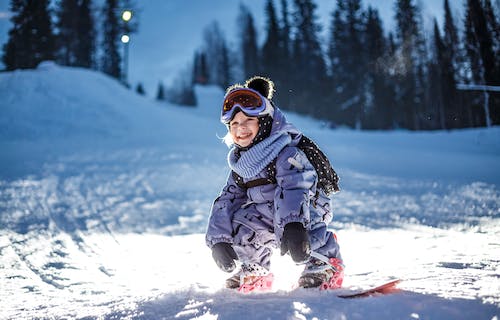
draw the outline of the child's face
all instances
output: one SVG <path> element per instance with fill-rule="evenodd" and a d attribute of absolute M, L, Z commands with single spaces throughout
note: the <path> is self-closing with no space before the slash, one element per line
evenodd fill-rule
<path fill-rule="evenodd" d="M 257 134 L 259 129 L 259 126 L 257 117 L 248 117 L 241 111 L 236 113 L 236 114 L 229 124 L 229 128 L 231 136 L 234 142 L 235 143 L 242 147 L 246 147 L 249 146 Z"/>

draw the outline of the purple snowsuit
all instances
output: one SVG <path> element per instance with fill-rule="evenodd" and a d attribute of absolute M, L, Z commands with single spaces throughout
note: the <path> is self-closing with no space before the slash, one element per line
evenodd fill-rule
<path fill-rule="evenodd" d="M 230 173 L 226 184 L 218 198 L 213 203 L 206 236 L 206 243 L 211 249 L 216 243 L 223 242 L 231 243 L 240 261 L 245 264 L 257 264 L 269 270 L 271 251 L 281 242 L 285 224 L 292 222 L 301 222 L 308 231 L 311 249 L 327 257 L 341 258 L 338 244 L 332 232 L 326 229 L 332 218 L 330 199 L 323 191 L 317 188 L 317 175 L 313 166 L 302 151 L 296 146 L 302 135 L 293 125 L 287 122 L 284 115 L 279 109 L 275 108 L 271 132 L 271 136 L 285 132 L 291 137 L 291 142 L 280 151 L 276 159 L 276 183 L 257 186 L 246 189 L 238 186 Z M 245 182 L 268 177 L 265 167 L 258 175 L 244 180 Z"/>

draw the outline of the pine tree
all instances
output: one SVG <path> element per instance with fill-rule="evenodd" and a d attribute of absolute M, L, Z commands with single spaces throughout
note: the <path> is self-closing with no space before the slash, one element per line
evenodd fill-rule
<path fill-rule="evenodd" d="M 454 70 L 455 75 L 458 76 L 458 69 L 461 62 L 460 55 L 460 46 L 459 48 L 460 40 L 457 28 L 454 22 L 452 14 L 450 8 L 448 0 L 444 0 L 444 21 L 443 44 L 447 50 L 447 54 L 452 62 Z"/>
<path fill-rule="evenodd" d="M 191 85 L 185 84 L 181 89 L 177 98 L 178 99 L 177 104 L 184 106 L 194 107 L 197 105 L 197 101 L 194 89 L 195 88 Z"/>
<path fill-rule="evenodd" d="M 219 81 L 217 84 L 222 88 L 226 88 L 230 86 L 232 81 L 231 67 L 230 56 L 230 52 L 225 42 L 224 42 L 221 48 L 220 65 L 220 74 Z"/>
<path fill-rule="evenodd" d="M 388 55 L 388 50 L 380 17 L 377 10 L 369 6 L 366 15 L 366 23 L 363 36 L 367 62 L 366 66 L 365 95 L 365 106 L 367 115 L 363 127 L 371 129 L 388 129 L 392 128 L 393 122 L 393 110 L 394 102 L 392 99 L 394 95 L 394 90 L 391 85 L 389 73 L 383 61 L 387 59 Z"/>
<path fill-rule="evenodd" d="M 366 69 L 366 61 L 365 50 L 363 42 L 364 18 L 364 13 L 361 8 L 361 0 L 337 0 L 337 6 L 333 16 L 330 47 L 329 54 L 332 75 L 336 93 L 335 97 L 341 111 L 340 117 L 344 122 L 352 127 L 361 128 L 364 120 L 364 116 Z"/>
<path fill-rule="evenodd" d="M 61 0 L 58 12 L 58 19 L 57 26 L 58 32 L 57 37 L 59 62 L 64 65 L 85 67 L 89 68 L 94 66 L 95 42 L 95 35 L 94 20 L 91 11 L 91 0 Z"/>
<path fill-rule="evenodd" d="M 489 28 L 484 9 L 480 0 L 467 0 L 465 24 L 464 33 L 465 31 L 465 45 L 468 58 L 468 62 L 470 67 L 471 81 L 476 84 L 485 85 L 499 85 L 500 81 L 498 75 L 498 59 L 496 59 L 493 45 L 492 32 Z M 478 115 L 475 115 L 475 122 L 481 125 L 495 124 L 500 122 L 500 111 L 493 104 L 498 101 L 498 97 L 494 94 L 484 91 L 482 95 L 483 102 L 478 102 L 479 96 L 476 96 L 477 105 L 483 104 L 484 113 L 483 120 L 480 120 Z"/>
<path fill-rule="evenodd" d="M 282 42 L 282 47 L 284 51 L 285 59 L 287 60 L 290 58 L 291 54 L 291 48 L 290 44 L 291 30 L 289 15 L 288 6 L 288 1 L 286 0 L 281 0 L 281 34 L 280 38 Z"/>
<path fill-rule="evenodd" d="M 417 6 L 413 4 L 413 0 L 396 0 L 396 13 L 398 48 L 397 53 L 399 60 L 403 62 L 402 67 L 399 77 L 399 84 L 396 92 L 397 104 L 400 110 L 398 111 L 400 125 L 406 128 L 416 130 L 421 128 L 424 117 L 424 73 L 426 57 L 425 56 L 425 45 L 422 33 L 420 12 Z"/>
<path fill-rule="evenodd" d="M 165 93 L 165 89 L 162 82 L 159 82 L 159 83 L 156 96 L 156 100 L 161 101 L 165 101 L 166 99 Z"/>
<path fill-rule="evenodd" d="M 240 37 L 241 41 L 240 46 L 240 52 L 242 56 L 243 74 L 244 78 L 248 78 L 258 74 L 260 69 L 259 64 L 259 52 L 257 42 L 257 32 L 254 23 L 254 19 L 249 9 L 244 5 L 240 3 L 240 14 L 238 18 L 239 25 L 241 26 L 240 33 Z"/>
<path fill-rule="evenodd" d="M 200 54 L 197 50 L 194 55 L 193 61 L 192 78 L 194 84 L 197 84 L 199 80 L 200 66 Z"/>
<path fill-rule="evenodd" d="M 142 83 L 138 83 L 136 88 L 136 92 L 140 95 L 144 96 L 146 93 Z"/>
<path fill-rule="evenodd" d="M 442 75 L 442 79 L 444 87 L 442 93 L 444 101 L 444 110 L 446 110 L 444 128 L 453 128 L 470 126 L 470 121 L 467 110 L 469 104 L 458 98 L 459 94 L 456 88 L 457 82 L 461 79 L 460 70 L 461 70 L 465 59 L 463 54 L 463 50 L 460 46 L 460 39 L 457 28 L 454 22 L 451 12 L 448 0 L 444 0 L 444 21 L 442 43 L 441 51 L 438 55 L 439 63 Z"/>
<path fill-rule="evenodd" d="M 203 49 L 206 55 L 206 60 L 208 68 L 209 79 L 209 83 L 217 85 L 224 89 L 228 87 L 233 80 L 232 67 L 233 63 L 233 59 L 227 45 L 223 34 L 217 22 L 212 22 L 204 31 L 204 47 Z"/>
<path fill-rule="evenodd" d="M 493 44 L 493 49 L 495 57 L 497 64 L 497 72 L 500 67 L 498 64 L 500 64 L 500 23 L 495 15 L 495 12 L 491 4 L 491 0 L 484 0 L 484 7 L 485 15 L 489 31 L 491 32 Z M 498 7 L 497 13 L 500 13 L 500 3 L 497 2 L 497 9 Z M 495 78 L 498 80 L 498 77 Z"/>
<path fill-rule="evenodd" d="M 102 48 L 103 52 L 101 66 L 103 72 L 117 79 L 120 79 L 122 75 L 121 61 L 121 57 L 119 53 L 119 42 L 120 32 L 119 17 L 117 16 L 118 8 L 118 4 L 117 0 L 106 0 L 103 10 L 104 19 L 103 22 L 103 39 Z"/>
<path fill-rule="evenodd" d="M 453 113 L 455 90 L 456 85 L 453 76 L 453 66 L 450 55 L 448 52 L 449 48 L 445 46 L 436 20 L 434 20 L 434 45 L 435 57 L 430 66 L 429 83 L 430 81 L 430 92 L 429 96 L 433 98 L 428 101 L 432 104 L 434 111 L 431 116 L 437 120 L 435 124 L 436 129 L 438 125 L 440 129 L 448 129 L 454 127 L 453 121 L 457 115 Z"/>
<path fill-rule="evenodd" d="M 95 23 L 94 18 L 92 14 L 92 0 L 80 0 L 79 7 L 79 15 L 80 15 L 78 23 L 78 38 L 80 39 L 77 52 L 77 65 L 82 67 L 89 68 L 95 67 L 96 36 L 95 33 Z"/>
<path fill-rule="evenodd" d="M 321 26 L 317 23 L 318 18 L 315 12 L 316 6 L 312 0 L 294 0 L 293 26 L 295 31 L 293 42 L 293 54 L 291 60 L 291 64 L 295 71 L 292 77 L 293 82 L 292 86 L 293 94 L 291 102 L 297 104 L 291 108 L 300 112 L 318 116 L 326 102 L 322 100 L 322 94 L 326 89 L 326 67 L 320 43 L 318 34 L 321 30 Z"/>
<path fill-rule="evenodd" d="M 473 15 L 468 3 L 467 1 L 464 22 L 464 33 L 463 37 L 464 45 L 464 49 L 466 56 L 466 60 L 464 69 L 465 81 L 467 83 L 479 84 L 483 83 L 481 67 L 481 60 L 479 52 L 479 45 L 475 35 L 473 23 Z M 485 126 L 488 118 L 489 120 L 489 110 L 481 107 L 483 104 L 482 100 L 486 93 L 484 95 L 475 91 L 467 91 L 462 95 L 468 98 L 470 105 L 470 113 L 471 123 L 473 127 L 480 126 Z"/>
<path fill-rule="evenodd" d="M 493 44 L 492 33 L 488 25 L 488 21 L 486 18 L 485 12 L 479 0 L 468 0 L 468 13 L 470 13 L 471 24 L 469 26 L 472 28 L 471 33 L 471 42 L 475 42 L 481 62 L 482 70 L 477 70 L 475 76 L 477 81 L 485 81 L 482 83 L 491 85 L 500 84 L 500 78 L 496 77 L 496 66 L 495 55 L 493 51 Z"/>
<path fill-rule="evenodd" d="M 429 84 L 427 87 L 427 99 L 428 111 L 426 115 L 427 119 L 427 125 L 425 129 L 442 129 L 446 128 L 445 119 L 446 118 L 443 103 L 443 99 L 440 68 L 438 60 L 438 50 L 436 47 L 437 38 L 441 42 L 439 30 L 435 24 L 434 30 L 433 57 L 429 60 L 428 67 L 428 80 Z"/>
<path fill-rule="evenodd" d="M 61 0 L 57 14 L 58 18 L 57 25 L 58 32 L 57 36 L 58 52 L 59 57 L 58 60 L 60 64 L 70 66 L 76 65 L 76 53 L 79 40 L 77 36 L 78 12 L 78 0 Z"/>
<path fill-rule="evenodd" d="M 193 75 L 191 71 L 193 66 L 189 66 L 183 69 L 179 72 L 174 80 L 171 85 L 166 90 L 167 94 L 167 100 L 171 103 L 178 105 L 184 106 L 195 107 L 197 103 L 194 86 L 194 82 L 192 78 Z"/>
<path fill-rule="evenodd" d="M 276 87 L 285 88 L 286 74 L 289 67 L 287 63 L 287 53 L 285 47 L 285 41 L 282 35 L 275 8 L 272 0 L 267 0 L 265 9 L 266 23 L 266 38 L 261 51 L 261 60 L 262 70 L 261 75 L 266 76 L 272 79 Z M 279 90 L 274 98 L 279 104 L 283 103 L 285 107 L 287 102 L 285 99 L 287 89 Z"/>
<path fill-rule="evenodd" d="M 492 47 L 494 63 L 494 69 L 491 76 L 494 85 L 499 86 L 500 84 L 500 23 L 495 15 L 495 12 L 492 7 L 490 0 L 484 0 L 484 8 L 488 31 L 491 35 L 492 41 Z M 500 111 L 498 106 L 500 105 L 500 94 L 497 90 L 497 92 L 491 92 L 489 97 L 490 101 L 491 117 L 493 124 L 500 124 Z M 497 3 L 497 13 L 500 13 L 500 3 Z"/>
<path fill-rule="evenodd" d="M 35 68 L 41 61 L 54 59 L 55 43 L 49 11 L 49 0 L 11 0 L 10 10 L 13 14 L 11 21 L 13 26 L 9 31 L 9 38 L 3 49 L 3 54 L 2 58 L 7 70 L 12 70 L 22 68 Z"/>
<path fill-rule="evenodd" d="M 290 93 L 293 88 L 293 77 L 290 77 L 290 70 L 293 66 L 293 62 L 291 60 L 292 53 L 291 52 L 291 29 L 288 5 L 288 0 L 281 0 L 281 5 L 279 37 L 280 45 L 282 52 L 278 62 L 279 63 L 278 72 L 276 79 L 275 87 L 280 89 L 276 93 L 275 100 L 279 102 L 282 107 L 289 108 L 291 97 Z"/>
<path fill-rule="evenodd" d="M 195 54 L 193 66 L 193 83 L 197 84 L 206 85 L 209 79 L 208 70 L 206 59 L 206 54 L 203 52 L 196 52 Z"/>
<path fill-rule="evenodd" d="M 262 69 L 265 74 L 276 82 L 278 81 L 279 71 L 283 66 L 280 66 L 279 63 L 282 58 L 283 51 L 280 46 L 281 42 L 280 28 L 278 22 L 274 5 L 272 0 L 267 0 L 265 9 L 266 21 L 266 32 L 267 32 L 265 41 L 262 47 L 261 61 Z"/>

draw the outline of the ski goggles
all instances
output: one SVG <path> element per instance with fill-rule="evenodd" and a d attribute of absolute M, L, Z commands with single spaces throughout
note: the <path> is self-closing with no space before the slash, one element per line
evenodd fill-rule
<path fill-rule="evenodd" d="M 268 114 L 272 114 L 274 110 L 270 102 L 255 90 L 247 88 L 238 88 L 225 95 L 221 116 L 221 121 L 225 124 L 230 122 L 237 110 L 240 110 L 250 117 L 256 117 Z"/>

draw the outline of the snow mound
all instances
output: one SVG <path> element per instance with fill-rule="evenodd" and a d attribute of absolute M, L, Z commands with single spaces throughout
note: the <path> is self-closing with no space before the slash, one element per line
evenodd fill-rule
<path fill-rule="evenodd" d="M 79 138 L 80 143 L 83 140 L 130 138 L 136 136 L 152 136 L 172 133 L 166 123 L 172 124 L 183 120 L 186 115 L 182 109 L 165 103 L 158 103 L 140 95 L 122 85 L 119 81 L 101 73 L 81 68 L 62 67 L 50 61 L 41 63 L 36 70 L 19 70 L 0 74 L 0 90 L 2 97 L 0 104 L 0 141 L 20 141 L 65 140 Z"/>

